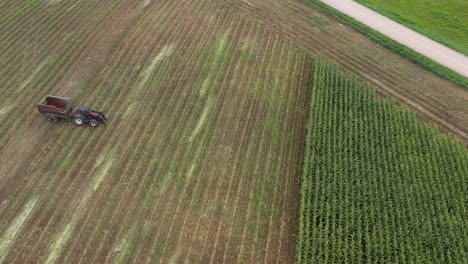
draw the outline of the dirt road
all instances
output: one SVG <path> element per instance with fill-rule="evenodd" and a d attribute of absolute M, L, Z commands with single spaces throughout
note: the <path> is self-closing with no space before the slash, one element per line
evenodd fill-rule
<path fill-rule="evenodd" d="M 428 38 L 423 35 L 400 24 L 352 0 L 321 0 L 325 3 L 365 24 L 370 27 L 395 40 L 430 58 L 435 61 L 463 75 L 463 76 L 468 77 L 468 57 L 441 44 Z"/>

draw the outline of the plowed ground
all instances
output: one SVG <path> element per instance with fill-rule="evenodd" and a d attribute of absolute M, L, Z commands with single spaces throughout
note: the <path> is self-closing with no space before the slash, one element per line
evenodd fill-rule
<path fill-rule="evenodd" d="M 264 1 L 116 1 L 104 0 L 70 1 L 45 1 L 21 0 L 0 3 L 0 138 L 0 262 L 91 263 L 119 262 L 158 263 L 241 263 L 246 262 L 285 263 L 294 260 L 297 227 L 298 191 L 308 105 L 311 91 L 312 55 L 322 52 L 381 87 L 381 93 L 398 99 L 419 111 L 421 117 L 434 120 L 449 132 L 464 138 L 468 125 L 467 95 L 460 89 L 403 60 L 302 4 L 286 1 L 271 3 Z M 109 124 L 95 129 L 73 126 L 71 122 L 47 123 L 34 107 L 47 94 L 71 97 L 75 103 L 85 103 L 105 112 L 110 120 Z"/>

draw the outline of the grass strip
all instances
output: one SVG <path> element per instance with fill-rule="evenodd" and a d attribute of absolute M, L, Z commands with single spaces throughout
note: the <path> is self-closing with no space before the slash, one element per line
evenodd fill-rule
<path fill-rule="evenodd" d="M 422 34 L 432 39 L 466 55 L 468 55 L 468 47 L 461 42 L 458 42 L 454 39 L 450 38 L 450 34 L 446 34 L 436 31 L 437 23 L 443 21 L 442 19 L 438 17 L 434 19 L 433 15 L 441 16 L 448 11 L 442 10 L 435 14 L 423 12 L 427 20 L 425 24 L 419 23 L 413 20 L 412 18 L 388 9 L 380 5 L 373 0 L 355 0 L 358 2 L 381 14 Z M 442 23 L 437 26 L 447 28 L 453 28 L 454 21 L 448 21 L 444 20 L 448 23 Z M 443 1 L 438 5 L 450 5 Z M 456 18 L 463 16 L 458 14 L 452 17 Z M 463 36 L 464 32 L 463 31 L 458 33 Z M 419 7 L 423 8 L 423 3 L 421 3 Z M 463 21 L 456 21 L 462 24 L 463 26 Z M 418 16 L 422 18 L 422 15 Z"/>
<path fill-rule="evenodd" d="M 337 10 L 318 0 L 301 0 L 304 2 L 316 8 L 327 15 L 347 25 L 356 30 L 371 40 L 382 46 L 403 57 L 408 59 L 412 62 L 417 64 L 440 77 L 444 78 L 453 82 L 467 90 L 468 90 L 468 79 L 460 74 L 428 58 L 408 47 L 386 36 L 362 23 L 347 15 L 342 13 Z"/>

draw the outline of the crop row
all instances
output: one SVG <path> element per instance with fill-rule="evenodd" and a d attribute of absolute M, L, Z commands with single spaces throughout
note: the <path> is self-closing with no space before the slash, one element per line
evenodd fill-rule
<path fill-rule="evenodd" d="M 327 58 L 319 57 L 316 61 L 305 151 L 301 189 L 299 229 L 297 256 L 298 263 L 397 262 L 441 263 L 454 262 L 463 262 L 465 242 L 462 234 L 464 226 L 464 206 L 468 200 L 466 187 L 468 163 L 468 151 L 459 141 L 444 135 L 430 125 L 418 123 L 414 114 L 390 101 L 378 98 L 373 88 L 356 77 L 345 72 Z"/>
<path fill-rule="evenodd" d="M 307 99 L 307 90 L 302 89 L 310 68 L 305 54 L 248 18 L 239 16 L 215 1 L 150 1 L 143 5 L 140 1 L 122 1 L 116 6 L 105 6 L 95 13 L 110 13 L 63 40 L 48 46 L 54 56 L 49 59 L 43 46 L 32 64 L 24 69 L 25 80 L 18 74 L 12 74 L 23 58 L 16 57 L 12 42 L 29 41 L 29 36 L 16 34 L 21 24 L 29 25 L 36 19 L 41 22 L 41 29 L 53 39 L 61 37 L 73 23 L 42 5 L 38 6 L 35 13 L 26 14 L 8 29 L 7 48 L 2 50 L 11 62 L 0 81 L 0 85 L 15 92 L 6 100 L 16 105 L 12 112 L 23 105 L 34 105 L 43 93 L 70 95 L 78 102 L 88 103 L 107 113 L 110 123 L 95 130 L 75 127 L 65 121 L 57 124 L 44 122 L 39 115 L 27 115 L 17 120 L 9 115 L 0 129 L 5 135 L 0 139 L 6 154 L 12 154 L 0 171 L 13 174 L 18 163 L 23 161 L 17 150 L 16 139 L 26 138 L 25 129 L 41 136 L 28 157 L 32 164 L 24 162 L 24 179 L 2 208 L 0 234 L 9 236 L 1 243 L 5 261 L 15 263 L 38 261 L 53 263 L 123 262 L 164 263 L 176 260 L 182 262 L 281 262 L 294 253 L 294 226 L 291 216 L 297 208 L 289 209 L 297 194 L 293 174 L 302 154 L 294 150 L 300 145 L 305 115 L 301 111 Z M 70 18 L 80 17 L 91 6 L 78 4 L 75 8 L 60 2 L 53 8 L 75 12 Z M 51 18 L 64 19 L 63 28 Z M 7 125 L 16 122 L 16 130 Z"/>

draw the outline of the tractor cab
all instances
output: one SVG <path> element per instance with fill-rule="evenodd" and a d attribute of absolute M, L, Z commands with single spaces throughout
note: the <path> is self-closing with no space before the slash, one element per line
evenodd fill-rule
<path fill-rule="evenodd" d="M 105 124 L 107 121 L 107 119 L 102 112 L 95 111 L 84 105 L 79 105 L 81 106 L 76 107 L 73 114 L 73 119 L 75 124 L 79 126 L 83 125 L 84 124 L 89 122 L 90 126 L 95 127 L 99 126 L 99 124 Z"/>

